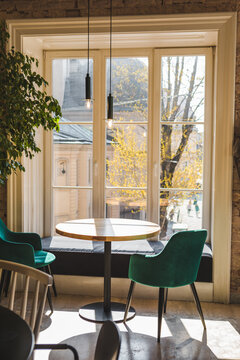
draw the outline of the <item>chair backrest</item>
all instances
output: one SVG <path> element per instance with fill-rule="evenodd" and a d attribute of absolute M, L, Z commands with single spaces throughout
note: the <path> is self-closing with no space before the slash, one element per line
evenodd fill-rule
<path fill-rule="evenodd" d="M 129 278 L 142 283 L 150 286 L 163 287 L 169 288 L 187 285 L 192 283 L 196 280 L 203 249 L 207 236 L 207 230 L 195 230 L 191 231 L 182 231 L 174 234 L 168 242 L 162 252 L 154 256 L 145 256 L 147 262 L 147 266 L 141 266 L 140 262 L 138 267 L 134 266 L 134 258 L 138 256 L 133 254 L 133 259 L 130 259 L 129 274 Z"/>
<path fill-rule="evenodd" d="M 26 360 L 30 359 L 34 348 L 34 336 L 30 328 L 26 322 L 19 316 L 14 312 L 10 310 L 5 307 L 0 306 L 0 316 L 1 320 L 0 325 L 1 338 L 0 343 L 0 358 L 3 360 Z"/>
<path fill-rule="evenodd" d="M 9 231 L 7 227 L 4 222 L 3 222 L 1 218 L 0 219 L 0 238 L 3 238 L 1 239 L 6 240 L 7 236 L 7 232 Z"/>
<path fill-rule="evenodd" d="M 26 240 L 29 234 L 19 233 L 15 233 L 9 230 L 4 223 L 0 217 L 0 259 L 4 260 L 11 261 L 18 263 L 26 264 L 29 266 L 35 267 L 34 254 L 34 250 L 32 246 Z M 19 242 L 21 235 L 22 237 L 23 243 Z"/>
<path fill-rule="evenodd" d="M 94 360 L 117 360 L 119 355 L 120 348 L 121 342 L 121 335 L 116 324 L 112 321 L 111 322 L 110 320 L 105 322 L 102 326 L 100 331 L 99 334 L 96 347 L 95 352 Z"/>
<path fill-rule="evenodd" d="M 166 268 L 165 267 L 165 272 L 169 277 L 169 281 L 171 287 L 181 286 L 193 283 L 196 280 L 201 259 L 203 249 L 207 236 L 207 230 L 192 230 L 187 231 L 182 231 L 175 234 L 170 239 L 161 255 L 161 261 L 164 260 Z"/>
<path fill-rule="evenodd" d="M 7 307 L 17 313 L 25 320 L 28 322 L 35 336 L 35 340 L 37 340 L 38 335 L 42 319 L 46 298 L 48 287 L 52 285 L 52 276 L 39 270 L 35 269 L 31 267 L 13 262 L 2 260 L 0 260 L 0 269 L 7 271 L 11 271 L 12 274 L 8 301 Z M 16 297 L 17 281 L 17 277 L 20 273 L 22 276 L 23 291 L 20 292 L 20 304 L 19 309 L 15 303 Z M 33 285 L 33 297 L 29 296 L 30 288 L 30 280 Z M 28 317 L 28 311 L 31 311 Z"/>

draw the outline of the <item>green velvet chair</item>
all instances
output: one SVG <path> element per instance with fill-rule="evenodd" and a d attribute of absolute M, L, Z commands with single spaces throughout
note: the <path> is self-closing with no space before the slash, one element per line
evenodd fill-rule
<path fill-rule="evenodd" d="M 50 265 L 55 259 L 55 255 L 49 252 L 43 251 L 42 246 L 41 240 L 40 236 L 36 233 L 11 232 L 0 218 L 0 259 L 14 262 L 26 265 L 34 268 L 41 269 L 47 272 L 51 275 Z M 3 273 L 2 276 L 0 286 L 0 297 L 4 283 L 8 283 L 8 280 L 6 280 L 7 274 Z M 52 300 L 51 301 L 50 289 L 48 292 L 48 299 L 51 310 L 53 311 Z M 55 284 L 54 283 L 53 288 L 55 296 L 57 295 L 56 290 Z"/>
<path fill-rule="evenodd" d="M 195 231 L 183 231 L 174 234 L 160 253 L 156 255 L 132 255 L 130 259 L 128 276 L 131 280 L 126 307 L 124 318 L 124 322 L 126 322 L 128 312 L 131 304 L 132 294 L 134 289 L 135 283 L 138 283 L 159 288 L 158 315 L 158 327 L 157 340 L 160 341 L 160 337 L 162 318 L 167 289 L 181 286 L 190 285 L 204 329 L 206 328 L 204 319 L 200 303 L 194 283 L 197 277 L 203 249 L 207 236 L 207 230 L 197 230 Z"/>

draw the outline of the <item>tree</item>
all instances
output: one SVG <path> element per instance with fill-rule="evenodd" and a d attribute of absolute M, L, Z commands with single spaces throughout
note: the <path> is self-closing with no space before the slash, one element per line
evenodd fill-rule
<path fill-rule="evenodd" d="M 42 88 L 47 86 L 48 84 L 32 67 L 38 67 L 38 60 L 34 58 L 17 51 L 12 47 L 10 51 L 7 50 L 7 46 L 9 35 L 6 29 L 6 25 L 3 20 L 0 24 L 0 81 L 1 85 L 0 90 L 0 184 L 4 184 L 10 174 L 18 170 L 25 171 L 24 167 L 21 160 L 22 155 L 31 158 L 40 150 L 35 141 L 35 137 L 36 129 L 41 126 L 46 130 L 59 129 L 58 122 L 61 116 L 61 109 L 57 100 L 47 94 Z"/>

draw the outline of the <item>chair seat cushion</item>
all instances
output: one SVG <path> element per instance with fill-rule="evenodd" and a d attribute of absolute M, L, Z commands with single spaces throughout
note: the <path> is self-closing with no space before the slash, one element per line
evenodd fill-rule
<path fill-rule="evenodd" d="M 34 252 L 35 267 L 38 268 L 42 268 L 40 267 L 46 266 L 50 264 L 56 259 L 55 255 L 50 252 L 48 252 L 41 250 L 39 250 Z"/>

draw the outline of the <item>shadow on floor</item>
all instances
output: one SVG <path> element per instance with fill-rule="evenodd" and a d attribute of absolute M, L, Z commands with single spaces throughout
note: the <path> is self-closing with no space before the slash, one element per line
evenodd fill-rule
<path fill-rule="evenodd" d="M 203 333 L 203 337 L 201 342 L 188 337 L 184 339 L 181 337 L 180 342 L 178 337 L 163 337 L 160 344 L 155 340 L 157 338 L 137 333 L 133 333 L 126 325 L 127 332 L 121 332 L 122 338 L 119 360 L 153 360 L 157 359 L 161 360 L 165 359 L 170 360 L 189 360 L 194 359 L 208 360 L 217 359 L 217 358 L 206 345 L 206 332 Z M 98 333 L 90 333 L 72 337 L 62 342 L 74 346 L 77 350 L 81 360 L 93 360 Z M 72 360 L 73 358 L 71 352 L 67 350 L 68 351 L 51 351 L 49 358 L 49 360 Z"/>

